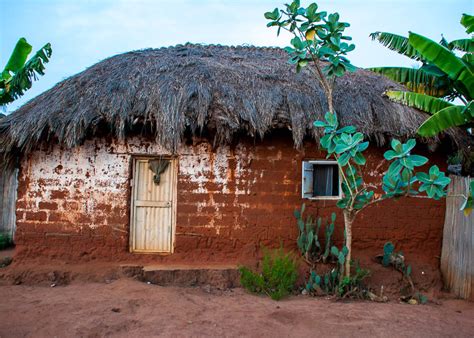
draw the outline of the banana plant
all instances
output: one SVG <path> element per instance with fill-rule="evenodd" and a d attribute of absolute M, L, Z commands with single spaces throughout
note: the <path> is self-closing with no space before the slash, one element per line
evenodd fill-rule
<path fill-rule="evenodd" d="M 410 58 L 421 62 L 421 67 L 417 68 L 393 67 L 384 67 L 370 68 L 370 70 L 384 75 L 395 81 L 403 84 L 412 92 L 388 91 L 387 96 L 393 100 L 422 110 L 432 115 L 419 128 L 418 133 L 422 136 L 434 136 L 450 127 L 459 126 L 470 127 L 474 121 L 474 106 L 471 102 L 474 98 L 474 38 L 459 39 L 447 42 L 444 38 L 438 43 L 423 36 L 412 32 L 406 37 L 385 32 L 375 32 L 370 35 L 373 40 L 377 40 L 386 47 Z M 465 27 L 468 34 L 473 32 L 473 17 L 464 13 L 460 23 Z M 452 103 L 456 98 L 464 104 L 458 105 Z M 455 53 L 463 55 L 459 56 Z"/>
<path fill-rule="evenodd" d="M 20 38 L 17 43 L 7 63 L 0 76 L 0 106 L 4 106 L 7 104 L 12 102 L 23 95 L 25 91 L 31 88 L 33 80 L 37 80 L 38 75 L 44 75 L 45 68 L 44 64 L 48 62 L 52 53 L 52 49 L 50 43 L 46 44 L 39 50 L 28 60 L 28 57 L 32 50 L 32 46 L 27 42 L 25 38 Z"/>

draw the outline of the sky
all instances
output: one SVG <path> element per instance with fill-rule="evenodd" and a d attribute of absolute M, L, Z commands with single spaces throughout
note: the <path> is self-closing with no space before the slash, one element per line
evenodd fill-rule
<path fill-rule="evenodd" d="M 63 80 L 110 56 L 136 49 L 165 47 L 188 42 L 207 44 L 271 46 L 285 47 L 289 44 L 290 36 L 283 34 L 276 36 L 276 29 L 267 28 L 263 13 L 290 1 L 280 0 L 43 0 L 0 0 L 0 70 L 4 67 L 18 39 L 24 36 L 33 47 L 33 53 L 49 41 L 52 45 L 53 55 L 46 67 L 46 75 L 40 78 L 22 98 L 7 106 L 7 113 L 13 111 L 31 99 Z M 347 35 L 351 35 L 357 48 L 350 55 L 351 62 L 358 67 L 385 66 L 416 66 L 416 62 L 389 50 L 368 37 L 372 31 L 385 31 L 407 36 L 409 30 L 439 41 L 443 32 L 447 40 L 466 37 L 463 27 L 459 23 L 462 13 L 474 14 L 474 0 L 327 0 L 317 2 L 320 9 L 330 12 L 339 12 L 342 21 L 348 22 L 352 25 L 347 30 Z M 302 5 L 306 6 L 313 1 L 303 1 Z"/>

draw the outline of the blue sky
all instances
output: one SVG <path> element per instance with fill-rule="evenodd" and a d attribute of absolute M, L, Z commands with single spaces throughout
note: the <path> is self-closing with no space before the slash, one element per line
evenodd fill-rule
<path fill-rule="evenodd" d="M 290 38 L 284 35 L 277 37 L 275 29 L 266 28 L 263 13 L 277 7 L 288 0 L 89 0 L 0 0 L 0 68 L 3 68 L 18 38 L 23 36 L 32 44 L 35 51 L 47 42 L 52 42 L 53 56 L 47 67 L 46 74 L 33 84 L 33 88 L 23 97 L 7 107 L 7 111 L 12 111 L 37 95 L 50 88 L 60 81 L 83 70 L 101 60 L 110 56 L 132 50 L 168 46 L 189 42 L 211 44 L 236 45 L 247 44 L 261 46 L 287 46 Z M 397 65 L 414 66 L 414 62 L 388 50 L 368 37 L 369 33 L 379 30 L 405 35 L 410 30 L 439 41 L 441 32 L 449 40 L 466 36 L 459 22 L 462 13 L 474 13 L 474 0 L 395 0 L 333 0 L 317 2 L 320 8 L 329 11 L 339 11 L 342 20 L 352 24 L 347 33 L 352 36 L 357 49 L 351 54 L 352 63 L 361 67 Z M 312 1 L 301 1 L 305 6 Z"/>

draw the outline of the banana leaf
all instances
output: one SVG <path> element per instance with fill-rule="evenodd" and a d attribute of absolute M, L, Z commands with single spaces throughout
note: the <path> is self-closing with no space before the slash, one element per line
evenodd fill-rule
<path fill-rule="evenodd" d="M 47 43 L 20 68 L 15 71 L 14 74 L 7 79 L 0 80 L 0 88 L 5 88 L 0 90 L 0 106 L 8 104 L 24 94 L 25 91 L 31 88 L 33 80 L 37 80 L 37 75 L 44 75 L 45 68 L 44 64 L 48 62 L 52 52 L 51 44 Z M 16 62 L 12 62 L 13 66 Z M 20 65 L 20 62 L 16 63 Z"/>
<path fill-rule="evenodd" d="M 466 31 L 469 35 L 470 34 L 474 32 L 474 16 L 469 15 L 467 14 L 463 14 L 460 22 L 466 29 Z"/>
<path fill-rule="evenodd" d="M 452 92 L 448 82 L 443 72 L 440 72 L 441 76 L 436 75 L 432 72 L 426 71 L 423 67 L 418 69 L 414 68 L 398 67 L 379 67 L 375 68 L 368 68 L 372 71 L 385 76 L 396 82 L 403 84 L 410 90 L 417 93 L 424 94 L 436 97 L 442 97 L 446 96 Z"/>
<path fill-rule="evenodd" d="M 448 45 L 449 50 L 450 49 L 456 49 L 464 52 L 473 53 L 474 51 L 474 39 L 470 38 L 471 39 L 459 39 L 451 41 Z"/>
<path fill-rule="evenodd" d="M 453 104 L 444 100 L 434 97 L 427 95 L 416 93 L 411 92 L 393 91 L 389 91 L 385 93 L 390 99 L 396 102 L 400 103 L 419 109 L 428 113 L 432 115 L 447 107 L 455 106 Z"/>
<path fill-rule="evenodd" d="M 423 55 L 424 59 L 435 65 L 449 76 L 452 80 L 458 82 L 461 86 L 462 92 L 470 101 L 474 96 L 474 75 L 464 62 L 448 49 L 425 37 L 414 33 L 410 33 L 409 38 L 409 42 L 419 53 Z"/>
<path fill-rule="evenodd" d="M 439 111 L 435 114 L 426 120 L 420 127 L 418 131 L 419 135 L 423 136 L 428 137 L 434 136 L 442 131 L 447 129 L 451 127 L 464 125 L 469 121 L 469 117 L 466 111 L 466 106 L 451 106 L 443 109 Z"/>
<path fill-rule="evenodd" d="M 32 50 L 32 46 L 27 42 L 25 38 L 20 38 L 16 44 L 12 53 L 3 71 L 3 75 L 7 72 L 11 72 L 15 73 L 23 67 L 28 57 Z M 3 79 L 7 80 L 6 78 Z"/>
<path fill-rule="evenodd" d="M 423 60 L 423 56 L 415 49 L 409 44 L 408 38 L 398 35 L 386 32 L 378 32 L 380 31 L 369 34 L 372 40 L 376 40 L 386 47 L 401 54 L 409 57 L 415 60 Z"/>

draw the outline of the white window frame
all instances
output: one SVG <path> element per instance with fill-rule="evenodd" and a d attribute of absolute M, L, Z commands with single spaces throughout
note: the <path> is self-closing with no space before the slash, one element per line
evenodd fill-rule
<path fill-rule="evenodd" d="M 337 165 L 337 161 L 333 160 L 303 160 L 301 165 L 302 171 L 302 182 L 301 186 L 302 192 L 302 198 L 304 199 L 315 200 L 338 200 L 342 198 L 342 186 L 341 188 L 342 180 L 342 179 L 340 171 L 339 169 L 337 172 L 339 176 L 339 190 L 338 188 L 339 194 L 336 196 L 315 196 L 309 197 L 304 195 L 308 192 L 305 191 L 305 163 L 312 165 Z"/>

